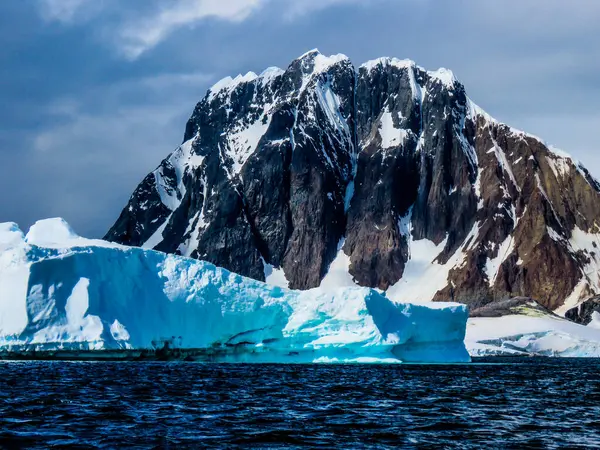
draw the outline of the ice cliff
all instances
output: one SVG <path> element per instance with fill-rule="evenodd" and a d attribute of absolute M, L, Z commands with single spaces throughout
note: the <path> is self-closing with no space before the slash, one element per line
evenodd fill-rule
<path fill-rule="evenodd" d="M 424 305 L 393 302 L 375 290 L 367 288 L 314 289 L 306 291 L 290 290 L 243 277 L 205 262 L 146 249 L 130 247 L 79 237 L 63 219 L 50 219 L 36 222 L 26 235 L 13 223 L 0 224 L 0 349 L 12 351 L 49 350 L 60 348 L 81 350 L 153 348 L 167 342 L 182 348 L 207 349 L 229 349 L 236 359 L 281 362 L 338 361 L 454 362 L 470 361 L 464 343 L 468 311 L 464 305 L 439 303 Z"/>

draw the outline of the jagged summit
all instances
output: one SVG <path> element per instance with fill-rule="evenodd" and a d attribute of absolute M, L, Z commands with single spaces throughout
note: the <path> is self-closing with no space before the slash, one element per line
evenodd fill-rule
<path fill-rule="evenodd" d="M 389 66 L 401 69 L 408 69 L 414 71 L 417 69 L 422 72 L 426 72 L 428 76 L 441 82 L 448 89 L 453 89 L 455 84 L 460 82 L 456 78 L 451 70 L 444 68 L 440 68 L 434 71 L 429 71 L 417 65 L 414 60 L 406 59 L 402 59 L 387 57 L 382 57 L 368 61 L 359 66 L 359 70 L 362 69 L 370 71 Z"/>
<path fill-rule="evenodd" d="M 447 88 L 452 89 L 455 83 L 459 83 L 451 70 L 444 68 L 440 68 L 434 71 L 429 71 L 417 65 L 414 60 L 388 57 L 382 57 L 365 62 L 357 67 L 357 71 L 363 69 L 369 71 L 375 70 L 378 66 L 381 67 L 392 66 L 401 69 L 418 69 L 419 71 L 427 73 L 429 77 L 436 79 L 443 83 Z M 350 58 L 343 54 L 339 54 L 328 56 L 322 54 L 317 48 L 308 51 L 294 60 L 286 71 L 293 70 L 298 65 L 303 68 L 303 72 L 307 75 L 322 73 L 326 71 L 332 66 L 339 63 L 352 64 Z M 225 90 L 229 91 L 232 90 L 241 83 L 252 82 L 259 80 L 266 82 L 281 75 L 285 74 L 286 70 L 274 66 L 266 69 L 259 75 L 251 71 L 244 75 L 240 74 L 234 77 L 227 76 L 215 83 L 208 91 L 208 95 L 214 96 L 219 92 Z"/>
<path fill-rule="evenodd" d="M 359 70 L 364 68 L 366 70 L 370 71 L 375 69 L 379 67 L 384 67 L 389 65 L 400 68 L 415 68 L 416 66 L 415 61 L 408 59 L 401 59 L 389 57 L 381 57 L 365 62 L 359 66 Z"/>
<path fill-rule="evenodd" d="M 387 290 L 389 296 L 404 301 L 456 300 L 476 306 L 517 296 L 530 296 L 549 309 L 561 311 L 600 291 L 600 254 L 600 185 L 578 161 L 547 146 L 542 140 L 498 122 L 468 98 L 465 88 L 449 70 L 427 71 L 411 61 L 384 57 L 355 67 L 345 55 L 324 56 L 315 49 L 292 61 L 285 70 L 272 68 L 259 75 L 252 73 L 219 81 L 197 105 L 185 128 L 184 142 L 142 181 L 106 238 L 124 244 L 143 246 L 207 260 L 241 274 L 304 289 L 326 284 L 358 284 Z"/>
<path fill-rule="evenodd" d="M 207 94 L 210 101 L 221 92 L 230 92 L 243 83 L 249 83 L 256 82 L 267 83 L 287 72 L 300 70 L 305 77 L 325 72 L 331 67 L 337 64 L 351 64 L 350 60 L 346 55 L 340 54 L 330 56 L 326 56 L 320 53 L 317 48 L 307 52 L 294 60 L 286 70 L 276 67 L 270 67 L 266 69 L 259 75 L 253 72 L 248 72 L 244 75 L 240 74 L 233 78 L 230 76 L 225 77 L 217 82 L 209 89 Z"/>

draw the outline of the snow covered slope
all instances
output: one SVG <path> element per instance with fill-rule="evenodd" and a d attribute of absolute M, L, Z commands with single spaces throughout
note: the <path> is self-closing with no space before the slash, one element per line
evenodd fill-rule
<path fill-rule="evenodd" d="M 600 332 L 597 321 L 593 321 L 587 326 L 580 325 L 564 319 L 549 312 L 532 300 L 522 302 L 514 300 L 501 302 L 496 310 L 502 310 L 501 317 L 496 314 L 482 314 L 472 313 L 481 317 L 472 317 L 468 320 L 466 342 L 469 353 L 473 356 L 516 355 L 531 355 L 573 357 L 600 357 Z M 504 309 L 503 303 L 509 305 L 511 301 L 515 303 Z"/>
<path fill-rule="evenodd" d="M 267 361 L 362 361 L 465 362 L 470 360 L 464 345 L 467 307 L 456 304 L 437 304 L 429 306 L 394 303 L 374 290 L 367 288 L 314 289 L 307 291 L 288 290 L 243 277 L 205 262 L 145 249 L 129 247 L 78 237 L 63 219 L 49 219 L 36 223 L 25 236 L 15 224 L 0 224 L 0 349 L 16 351 L 63 349 L 86 349 L 151 348 L 168 344 L 185 348 L 230 350 L 231 358 Z"/>
<path fill-rule="evenodd" d="M 568 357 L 600 357 L 600 330 L 591 326 L 583 326 L 560 318 L 540 317 L 530 317 L 523 315 L 512 315 L 496 318 L 472 318 L 468 320 L 466 340 L 466 345 L 471 356 L 522 355 L 530 355 Z"/>

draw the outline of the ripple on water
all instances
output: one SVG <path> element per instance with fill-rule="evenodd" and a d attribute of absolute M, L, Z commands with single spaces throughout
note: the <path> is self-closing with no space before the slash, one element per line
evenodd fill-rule
<path fill-rule="evenodd" d="M 376 446 L 380 448 L 459 446 L 463 448 L 497 447 L 600 447 L 600 359 L 528 359 L 516 364 L 420 365 L 211 365 L 187 363 L 122 363 L 0 362 L 0 447 L 36 447 L 84 445 L 91 447 L 122 447 L 134 445 L 141 447 L 287 447 L 318 446 L 345 448 Z"/>

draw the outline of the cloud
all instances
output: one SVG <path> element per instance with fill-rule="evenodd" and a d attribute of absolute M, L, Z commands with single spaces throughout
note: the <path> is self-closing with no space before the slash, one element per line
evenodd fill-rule
<path fill-rule="evenodd" d="M 358 5 L 364 5 L 369 2 L 364 2 L 360 0 L 303 0 L 301 1 L 286 1 L 286 10 L 285 17 L 288 19 L 293 19 L 299 16 L 305 15 L 309 13 L 325 9 L 343 4 L 352 3 Z M 372 3 L 377 0 L 371 0 Z"/>
<path fill-rule="evenodd" d="M 178 29 L 192 26 L 206 19 L 216 19 L 233 22 L 243 21 L 270 0 L 170 0 L 166 1 L 152 0 L 130 0 L 126 3 L 115 0 L 38 0 L 39 12 L 43 19 L 50 22 L 58 22 L 69 27 L 89 22 L 99 29 L 102 36 L 116 46 L 119 52 L 128 59 L 135 59 L 161 42 Z"/>
<path fill-rule="evenodd" d="M 139 181 L 181 141 L 183 129 L 195 102 L 202 98 L 210 83 L 223 76 L 261 70 L 271 65 L 286 66 L 293 58 L 316 46 L 327 54 L 347 53 L 356 64 L 382 55 L 412 58 L 429 69 L 445 66 L 453 70 L 473 100 L 499 120 L 538 135 L 579 158 L 599 177 L 600 164 L 594 130 L 600 126 L 597 104 L 600 98 L 596 74 L 600 71 L 599 23 L 600 1 L 545 0 L 543 9 L 536 0 L 281 0 L 33 0 L 45 25 L 33 21 L 26 2 L 0 1 L 3 43 L 13 47 L 2 55 L 8 70 L 0 75 L 0 85 L 6 86 L 0 112 L 3 126 L 0 132 L 0 191 L 8 193 L 0 204 L 0 220 L 16 220 L 25 225 L 37 218 L 62 215 L 84 234 L 100 236 L 110 225 Z M 105 51 L 106 45 L 123 60 Z"/>
<path fill-rule="evenodd" d="M 150 0 L 145 1 L 131 0 L 127 3 L 111 0 L 38 0 L 39 11 L 42 18 L 47 21 L 60 23 L 67 26 L 74 26 L 89 22 L 104 39 L 115 46 L 119 53 L 128 59 L 134 60 L 166 39 L 173 33 L 180 29 L 194 26 L 204 20 L 213 19 L 231 22 L 242 22 L 271 0 L 170 0 L 166 1 Z"/>
<path fill-rule="evenodd" d="M 40 14 L 44 20 L 58 22 L 64 25 L 73 26 L 92 21 L 104 40 L 115 46 L 118 52 L 127 59 L 134 60 L 155 47 L 179 30 L 193 27 L 206 20 L 213 19 L 234 23 L 242 22 L 267 6 L 271 6 L 288 20 L 316 11 L 347 3 L 359 5 L 364 4 L 358 0 L 178 0 L 165 1 L 151 0 L 144 1 L 132 0 L 125 4 L 116 0 L 38 0 Z M 383 0 L 372 0 L 379 2 Z"/>
<path fill-rule="evenodd" d="M 120 50 L 128 59 L 135 59 L 148 50 L 154 47 L 179 28 L 192 25 L 207 18 L 219 19 L 234 22 L 244 21 L 263 4 L 265 0 L 180 0 L 175 2 L 170 2 L 167 6 L 163 3 L 161 8 L 155 11 L 151 15 L 128 21 L 122 25 L 118 35 Z"/>
<path fill-rule="evenodd" d="M 115 220 L 134 188 L 148 172 L 154 169 L 163 158 L 182 141 L 183 127 L 193 108 L 193 101 L 203 95 L 212 76 L 199 72 L 186 73 L 169 73 L 114 83 L 109 86 L 96 88 L 77 98 L 69 97 L 60 98 L 44 108 L 45 126 L 34 133 L 28 133 L 25 137 L 24 154 L 5 156 L 6 168 L 0 168 L 0 185 L 10 186 L 14 201 L 5 199 L 5 214 L 24 222 L 23 227 L 41 217 L 65 217 L 79 232 L 100 238 Z M 21 211 L 19 204 L 24 202 L 38 205 L 31 211 Z M 17 163 L 18 170 L 7 167 Z M 22 183 L 24 175 L 29 182 Z"/>
<path fill-rule="evenodd" d="M 97 13 L 101 12 L 104 8 L 105 4 L 104 0 L 38 0 L 40 13 L 43 18 L 48 21 L 56 21 L 65 24 L 73 24 L 76 19 L 83 19 L 87 20 Z"/>

